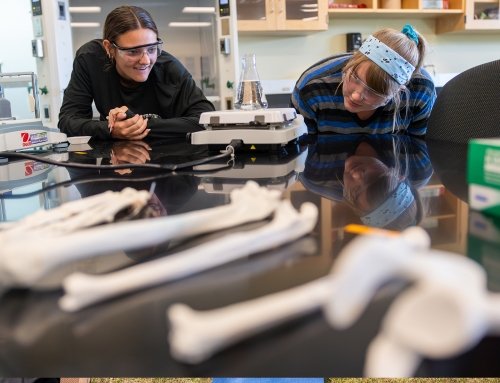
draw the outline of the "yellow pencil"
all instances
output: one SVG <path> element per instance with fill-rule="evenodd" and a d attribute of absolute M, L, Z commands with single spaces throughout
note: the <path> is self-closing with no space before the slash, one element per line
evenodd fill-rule
<path fill-rule="evenodd" d="M 396 231 L 383 229 L 357 224 L 349 224 L 344 227 L 344 231 L 349 233 L 356 234 L 366 235 L 367 234 L 375 234 L 388 236 L 392 237 L 401 235 L 400 234 L 400 233 Z"/>

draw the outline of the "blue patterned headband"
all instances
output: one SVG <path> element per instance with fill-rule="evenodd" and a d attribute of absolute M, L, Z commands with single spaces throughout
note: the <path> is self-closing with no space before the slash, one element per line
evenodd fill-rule
<path fill-rule="evenodd" d="M 401 182 L 398 186 L 384 202 L 370 213 L 360 217 L 362 222 L 367 226 L 384 227 L 398 218 L 414 201 L 414 196 L 410 188 L 407 183 Z"/>
<path fill-rule="evenodd" d="M 359 51 L 385 71 L 397 82 L 401 85 L 406 84 L 409 80 L 415 69 L 415 67 L 396 52 L 373 36 L 371 34 L 365 41 L 359 49 Z"/>

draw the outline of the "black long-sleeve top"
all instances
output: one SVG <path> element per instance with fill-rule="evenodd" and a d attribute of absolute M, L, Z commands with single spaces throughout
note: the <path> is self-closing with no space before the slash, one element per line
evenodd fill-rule
<path fill-rule="evenodd" d="M 63 104 L 60 111 L 58 125 L 60 130 L 70 136 L 90 136 L 103 139 L 111 137 L 106 119 L 110 109 L 125 105 L 135 113 L 142 114 L 155 114 L 161 118 L 149 118 L 148 126 L 151 130 L 147 138 L 157 138 L 197 131 L 203 129 L 198 123 L 201 113 L 214 110 L 213 105 L 205 97 L 185 67 L 172 55 L 163 51 L 156 61 L 146 82 L 140 84 L 135 88 L 127 88 L 121 84 L 119 75 L 114 66 L 110 66 L 101 40 L 95 39 L 83 45 L 76 53 L 71 78 L 64 92 Z M 100 115 L 100 120 L 92 120 L 92 103 L 93 101 Z"/>

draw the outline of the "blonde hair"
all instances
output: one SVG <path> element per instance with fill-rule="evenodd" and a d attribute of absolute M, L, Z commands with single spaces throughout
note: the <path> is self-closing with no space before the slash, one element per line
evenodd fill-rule
<path fill-rule="evenodd" d="M 406 86 L 401 86 L 386 72 L 379 66 L 358 50 L 348 62 L 343 69 L 343 73 L 347 73 L 350 70 L 355 71 L 357 67 L 363 63 L 367 63 L 368 67 L 365 81 L 368 86 L 379 93 L 386 95 L 393 95 L 394 108 L 393 123 L 393 132 L 394 132 L 400 109 L 405 109 L 405 113 L 408 113 L 408 103 L 402 105 L 403 101 L 402 92 L 406 95 L 405 99 L 409 101 L 409 92 Z M 384 28 L 373 33 L 373 36 L 388 46 L 416 68 L 412 75 L 419 72 L 423 64 L 425 54 L 427 47 L 427 43 L 420 33 L 417 32 L 418 44 L 403 33 L 394 29 L 388 28 Z"/>

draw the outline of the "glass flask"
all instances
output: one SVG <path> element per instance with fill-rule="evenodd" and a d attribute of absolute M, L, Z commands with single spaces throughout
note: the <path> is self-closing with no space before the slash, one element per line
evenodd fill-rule
<path fill-rule="evenodd" d="M 242 59 L 242 66 L 240 80 L 237 87 L 234 105 L 235 109 L 248 110 L 253 110 L 267 108 L 268 106 L 267 100 L 262 88 L 256 66 L 256 59 L 255 54 L 251 53 L 252 54 L 245 54 Z"/>

